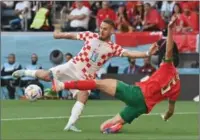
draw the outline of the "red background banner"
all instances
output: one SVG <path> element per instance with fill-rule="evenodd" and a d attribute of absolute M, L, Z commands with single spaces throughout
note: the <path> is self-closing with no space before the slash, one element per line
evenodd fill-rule
<path fill-rule="evenodd" d="M 115 36 L 116 43 L 122 46 L 129 47 L 136 47 L 140 45 L 144 45 L 153 43 L 157 41 L 162 38 L 162 33 L 160 32 L 135 32 L 131 33 L 116 33 Z M 175 42 L 177 43 L 179 51 L 182 52 L 196 52 L 197 42 L 197 37 L 198 33 L 192 33 L 188 34 L 174 34 L 174 36 L 173 37 Z"/>

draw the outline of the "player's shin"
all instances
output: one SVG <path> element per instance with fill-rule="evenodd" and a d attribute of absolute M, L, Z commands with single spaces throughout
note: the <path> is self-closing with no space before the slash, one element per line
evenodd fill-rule
<path fill-rule="evenodd" d="M 65 130 L 70 130 L 71 128 L 76 122 L 79 118 L 79 117 L 81 114 L 84 108 L 84 104 L 82 102 L 78 101 L 77 100 L 73 107 L 71 113 L 71 115 L 67 124 L 64 129 Z"/>
<path fill-rule="evenodd" d="M 25 77 L 26 76 L 34 77 L 35 79 L 37 70 L 25 70 L 24 73 Z"/>

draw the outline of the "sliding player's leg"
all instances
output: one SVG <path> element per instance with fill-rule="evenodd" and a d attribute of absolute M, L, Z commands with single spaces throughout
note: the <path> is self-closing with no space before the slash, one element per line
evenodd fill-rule
<path fill-rule="evenodd" d="M 112 96 L 117 98 L 120 100 L 121 100 L 126 103 L 131 103 L 132 101 L 132 96 L 135 95 L 139 95 L 143 98 L 140 87 L 135 86 L 126 84 L 126 83 L 113 79 L 105 79 L 103 80 L 86 80 L 72 81 L 62 82 L 55 80 L 55 85 L 52 86 L 53 90 L 59 90 L 68 89 L 72 89 L 87 90 L 98 89 L 102 92 L 110 96 Z"/>

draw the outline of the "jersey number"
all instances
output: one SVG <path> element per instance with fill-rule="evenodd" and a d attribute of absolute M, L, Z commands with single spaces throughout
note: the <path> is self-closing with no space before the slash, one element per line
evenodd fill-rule
<path fill-rule="evenodd" d="M 178 74 L 176 77 L 175 77 L 171 80 L 170 81 L 167 85 L 168 86 L 163 87 L 161 90 L 161 94 L 163 95 L 167 93 L 167 92 L 171 90 L 171 85 L 175 85 L 176 84 L 176 80 L 180 79 L 179 78 Z"/>
<path fill-rule="evenodd" d="M 97 50 L 94 50 L 91 57 L 89 58 L 94 62 L 96 62 L 99 55 L 96 51 Z"/>

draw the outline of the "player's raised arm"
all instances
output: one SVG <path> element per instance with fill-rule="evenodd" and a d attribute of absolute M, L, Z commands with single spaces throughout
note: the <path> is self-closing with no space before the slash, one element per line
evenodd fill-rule
<path fill-rule="evenodd" d="M 165 59 L 168 60 L 172 58 L 173 54 L 173 49 L 174 43 L 172 33 L 172 29 L 173 25 L 175 22 L 177 18 L 178 17 L 174 16 L 168 25 L 168 32 L 166 44 L 166 48 Z"/>
<path fill-rule="evenodd" d="M 122 56 L 124 57 L 137 58 L 144 58 L 150 56 L 149 52 L 148 51 L 146 52 L 133 51 L 129 51 L 127 50 L 123 52 Z"/>
<path fill-rule="evenodd" d="M 169 103 L 168 110 L 164 116 L 162 116 L 163 120 L 166 121 L 173 115 L 175 107 L 175 101 L 169 100 Z"/>
<path fill-rule="evenodd" d="M 77 33 L 69 33 L 57 32 L 55 31 L 53 35 L 55 39 L 70 39 L 77 40 Z"/>
<path fill-rule="evenodd" d="M 148 57 L 152 55 L 156 52 L 158 48 L 155 42 L 150 48 L 149 50 L 145 52 L 135 51 L 127 51 L 129 50 L 124 51 L 122 55 L 123 57 L 138 58 L 143 58 Z"/>

